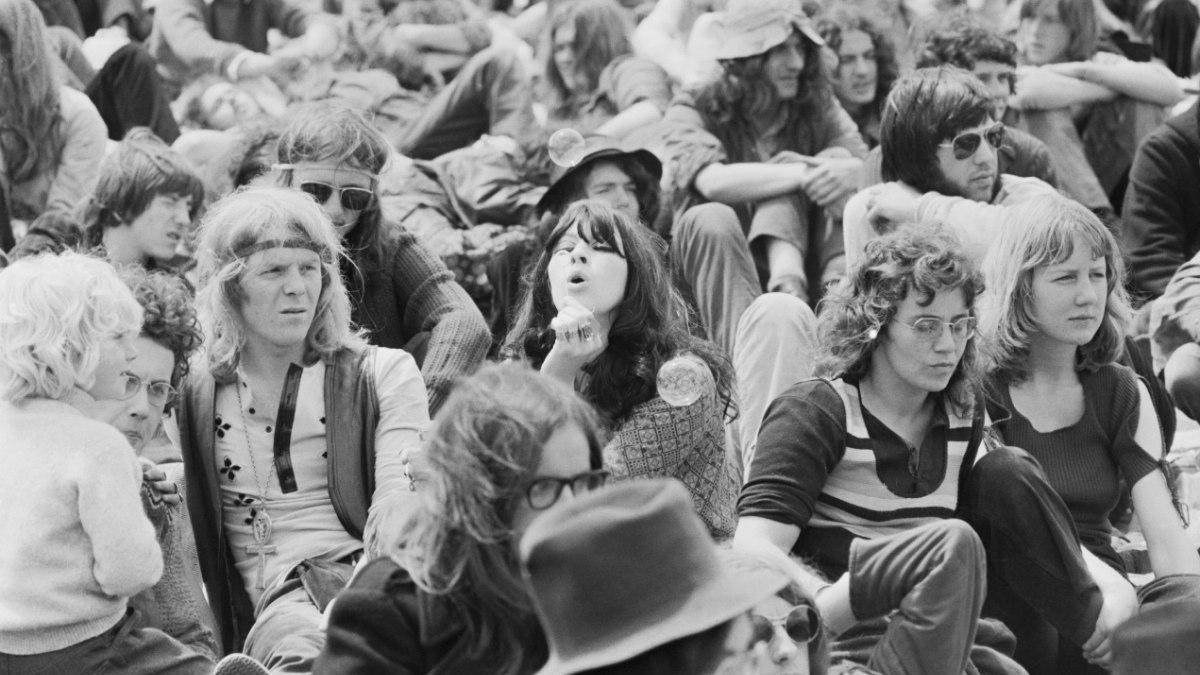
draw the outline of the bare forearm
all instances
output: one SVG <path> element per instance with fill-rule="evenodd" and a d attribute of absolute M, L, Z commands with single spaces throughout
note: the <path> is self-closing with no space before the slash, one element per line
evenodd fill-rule
<path fill-rule="evenodd" d="M 752 163 L 733 164 L 713 164 L 701 170 L 697 175 L 694 182 L 696 190 L 707 199 L 730 204 L 759 201 L 801 191 L 809 167 L 800 163 L 778 164 Z"/>
<path fill-rule="evenodd" d="M 597 134 L 619 139 L 624 137 L 636 129 L 655 123 L 662 118 L 663 112 L 657 105 L 649 101 L 640 101 L 626 109 L 596 129 Z"/>
<path fill-rule="evenodd" d="M 1165 106 L 1177 103 L 1185 96 L 1178 81 L 1170 71 L 1158 64 L 1127 61 L 1113 64 L 1087 64 L 1084 70 L 1084 80 L 1108 88 L 1122 95 L 1138 100 Z"/>

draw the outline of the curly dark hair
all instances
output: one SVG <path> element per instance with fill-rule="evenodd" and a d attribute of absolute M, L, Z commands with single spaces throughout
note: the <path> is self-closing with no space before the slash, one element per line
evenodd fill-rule
<path fill-rule="evenodd" d="M 780 136 L 787 140 L 786 148 L 806 152 L 815 135 L 815 128 L 832 110 L 833 93 L 822 55 L 822 47 L 802 36 L 805 64 L 800 76 L 800 95 L 790 103 L 780 101 L 774 85 L 765 76 L 765 66 L 769 52 L 749 57 L 721 61 L 723 73 L 695 92 L 695 107 L 704 120 L 705 129 L 721 141 L 730 162 L 762 161 L 757 148 L 761 130 L 755 128 L 753 120 L 763 114 L 776 115 L 781 109 L 787 117 Z"/>
<path fill-rule="evenodd" d="M 177 389 L 188 373 L 190 356 L 202 345 L 203 337 L 195 308 L 195 299 L 186 282 L 177 276 L 167 273 L 146 270 L 140 266 L 122 266 L 120 270 L 122 278 L 132 291 L 144 311 L 141 335 L 154 341 L 171 351 L 174 358 L 174 368 L 170 384 Z"/>
<path fill-rule="evenodd" d="M 885 335 L 900 303 L 913 291 L 919 305 L 927 306 L 941 290 L 961 290 L 973 317 L 975 300 L 984 289 L 983 276 L 963 251 L 957 240 L 936 225 L 910 225 L 868 243 L 861 263 L 824 297 L 818 325 L 823 352 L 818 359 L 817 372 L 823 375 L 857 381 L 871 370 L 873 353 L 878 340 Z M 945 391 L 956 411 L 965 416 L 973 410 L 976 386 L 979 380 L 976 339 L 969 342 Z"/>
<path fill-rule="evenodd" d="M 1017 65 L 1017 46 L 1012 41 L 964 16 L 952 18 L 946 25 L 929 33 L 917 57 L 917 68 L 951 65 L 970 71 L 974 69 L 977 63 L 983 61 L 1002 63 L 1013 67 Z"/>
<path fill-rule="evenodd" d="M 887 96 L 900 73 L 895 46 L 890 37 L 865 15 L 858 10 L 839 9 L 817 21 L 817 29 L 829 48 L 838 53 L 846 33 L 854 31 L 864 32 L 870 39 L 874 50 L 877 67 L 876 91 L 872 105 L 874 113 L 881 114 Z"/>
<path fill-rule="evenodd" d="M 734 415 L 732 366 L 727 356 L 710 343 L 691 334 L 692 321 L 685 302 L 674 287 L 664 262 L 666 245 L 662 238 L 598 200 L 582 200 L 569 206 L 547 238 L 537 261 L 528 268 L 518 313 L 502 351 L 507 356 L 528 361 L 539 369 L 554 343 L 554 334 L 548 326 L 557 313 L 552 299 L 547 269 L 558 241 L 570 230 L 576 230 L 584 241 L 602 243 L 626 259 L 628 274 L 623 300 L 615 312 L 606 350 L 584 369 L 589 376 L 580 394 L 596 407 L 609 424 L 618 424 L 628 417 L 634 407 L 657 396 L 657 374 L 661 365 L 681 352 L 693 353 L 707 364 L 715 376 L 718 396 L 730 418 Z"/>

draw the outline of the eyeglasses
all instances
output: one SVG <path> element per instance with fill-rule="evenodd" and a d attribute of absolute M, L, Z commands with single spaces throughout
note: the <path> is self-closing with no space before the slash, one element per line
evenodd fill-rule
<path fill-rule="evenodd" d="M 943 335 L 944 329 L 947 325 L 954 340 L 959 343 L 965 342 L 975 335 L 977 326 L 977 319 L 973 317 L 963 317 L 955 321 L 948 322 L 936 317 L 923 317 L 911 323 L 896 321 L 900 324 L 910 328 L 917 337 L 934 344 Z"/>
<path fill-rule="evenodd" d="M 348 186 L 344 187 L 338 187 L 315 181 L 307 181 L 299 184 L 300 190 L 314 197 L 319 204 L 325 204 L 336 190 L 339 194 L 339 199 L 341 206 L 348 210 L 360 211 L 369 207 L 374 200 L 375 196 L 372 190 L 364 188 Z"/>
<path fill-rule="evenodd" d="M 130 372 L 125 372 L 120 375 L 124 378 L 123 387 L 123 393 L 120 400 L 126 400 L 135 396 L 144 385 L 147 390 L 147 397 L 150 404 L 159 407 L 164 406 L 175 398 L 178 391 L 166 381 L 147 381 Z"/>
<path fill-rule="evenodd" d="M 755 642 L 761 641 L 769 644 L 775 635 L 775 626 L 781 626 L 790 639 L 797 645 L 801 645 L 810 641 L 819 634 L 821 624 L 820 615 L 814 606 L 808 602 L 804 602 L 791 610 L 785 617 L 773 619 L 757 614 L 750 614 L 750 619 L 753 626 Z"/>
<path fill-rule="evenodd" d="M 976 153 L 985 138 L 992 148 L 999 148 L 1005 140 L 1006 130 L 1003 123 L 997 123 L 984 131 L 976 131 L 961 133 L 950 141 L 940 143 L 939 147 L 952 146 L 955 159 L 960 160 L 968 159 Z"/>
<path fill-rule="evenodd" d="M 568 478 L 546 477 L 538 477 L 531 481 L 526 490 L 526 498 L 529 506 L 536 510 L 544 510 L 554 505 L 559 499 L 564 487 L 570 486 L 573 494 L 577 495 L 595 490 L 603 486 L 606 482 L 610 474 L 607 470 L 597 470 L 583 473 Z"/>

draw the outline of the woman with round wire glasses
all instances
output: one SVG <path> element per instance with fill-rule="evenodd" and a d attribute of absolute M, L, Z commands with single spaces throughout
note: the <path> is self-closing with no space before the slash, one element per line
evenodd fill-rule
<path fill-rule="evenodd" d="M 600 431 L 591 407 L 566 386 L 519 364 L 490 365 L 459 383 L 435 420 L 417 485 L 421 505 L 404 526 L 395 549 L 366 566 L 332 605 L 326 647 L 316 664 L 315 673 L 451 672 L 526 673 L 535 671 L 547 658 L 546 642 L 519 572 L 515 543 L 536 515 L 561 501 L 602 487 L 608 475 L 601 467 Z"/>

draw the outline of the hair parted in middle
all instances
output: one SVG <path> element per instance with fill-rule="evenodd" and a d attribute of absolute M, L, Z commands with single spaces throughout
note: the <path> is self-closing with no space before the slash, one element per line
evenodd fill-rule
<path fill-rule="evenodd" d="M 844 41 L 846 34 L 857 31 L 866 34 L 870 39 L 874 51 L 877 70 L 876 92 L 871 105 L 875 111 L 881 113 L 888 93 L 899 76 L 900 70 L 896 55 L 896 51 L 892 38 L 861 10 L 853 10 L 840 8 L 819 19 L 816 26 L 819 33 L 826 42 L 826 46 L 836 54 Z"/>
<path fill-rule="evenodd" d="M 1035 17 L 1048 6 L 1056 8 L 1060 19 L 1070 32 L 1071 37 L 1063 61 L 1086 61 L 1095 56 L 1098 46 L 1100 26 L 1093 0 L 1021 0 L 1019 15 L 1022 21 Z"/>
<path fill-rule="evenodd" d="M 691 352 L 704 361 L 713 372 L 719 400 L 730 417 L 734 415 L 732 366 L 727 356 L 707 341 L 691 334 L 691 318 L 686 303 L 674 286 L 664 263 L 666 244 L 661 238 L 626 215 L 597 200 L 589 199 L 570 204 L 550 233 L 536 262 L 527 268 L 522 299 L 502 352 L 510 357 L 527 361 L 539 368 L 555 342 L 548 325 L 558 312 L 553 303 L 547 269 L 557 244 L 564 235 L 575 229 L 584 241 L 602 243 L 627 261 L 628 275 L 623 300 L 614 311 L 606 350 L 584 369 L 589 376 L 581 394 L 600 411 L 608 423 L 618 423 L 627 417 L 634 407 L 655 397 L 657 390 L 657 374 L 660 366 L 680 352 Z"/>
<path fill-rule="evenodd" d="M 980 301 L 980 334 L 983 338 L 986 369 L 1007 383 L 1019 383 L 1029 375 L 1028 359 L 1031 339 L 1039 330 L 1034 314 L 1033 275 L 1038 268 L 1063 262 L 1071 257 L 1078 242 L 1088 246 L 1094 259 L 1104 258 L 1108 289 L 1103 320 L 1093 339 L 1076 350 L 1076 368 L 1080 370 L 1097 368 L 1116 361 L 1124 353 L 1124 337 L 1131 313 L 1128 296 L 1124 288 L 1124 266 L 1118 242 L 1094 213 L 1076 201 L 1061 196 L 1047 195 L 1014 207 L 1007 215 L 998 239 L 991 245 L 983 267 L 989 288 Z"/>
<path fill-rule="evenodd" d="M 306 338 L 306 363 L 327 358 L 343 348 L 359 348 L 365 344 L 362 334 L 352 326 L 350 302 L 338 268 L 346 253 L 329 219 L 310 196 L 300 191 L 277 187 L 252 187 L 241 189 L 215 204 L 204 217 L 200 229 L 197 254 L 201 288 L 197 295 L 198 310 L 205 334 L 207 362 L 212 376 L 219 382 L 225 382 L 234 377 L 247 338 L 240 311 L 244 297 L 241 282 L 249 257 L 239 257 L 239 252 L 262 242 L 298 239 L 314 248 L 321 259 L 322 287 L 313 321 Z"/>
<path fill-rule="evenodd" d="M 550 3 L 550 13 L 543 36 L 544 78 L 554 100 L 551 104 L 551 111 L 562 117 L 575 117 L 580 113 L 577 107 L 587 100 L 578 93 L 570 91 L 554 59 L 554 37 L 561 28 L 570 26 L 574 33 L 572 48 L 576 68 L 586 81 L 587 98 L 598 88 L 601 72 L 618 57 L 632 53 L 631 40 L 632 27 L 627 12 L 614 0 L 572 0 L 568 2 Z"/>
<path fill-rule="evenodd" d="M 407 519 L 396 550 L 388 553 L 409 572 L 419 589 L 445 598 L 465 621 L 470 653 L 476 659 L 493 654 L 498 674 L 523 672 L 523 667 L 540 665 L 546 659 L 546 646 L 529 594 L 520 576 L 512 525 L 516 509 L 540 463 L 545 444 L 556 431 L 574 425 L 588 440 L 590 469 L 601 469 L 602 434 L 593 409 L 567 386 L 518 362 L 484 366 L 474 375 L 460 379 L 433 423 L 425 450 L 428 480 L 414 518 Z"/>
<path fill-rule="evenodd" d="M 860 264 L 826 294 L 818 320 L 818 330 L 823 352 L 818 358 L 817 371 L 820 375 L 857 381 L 871 371 L 873 353 L 879 339 L 885 339 L 900 304 L 911 292 L 919 305 L 928 306 L 939 292 L 960 292 L 973 316 L 975 301 L 984 288 L 982 276 L 954 236 L 937 224 L 905 225 L 892 233 L 869 242 Z M 959 414 L 966 416 L 973 410 L 975 399 L 974 391 L 978 381 L 976 339 L 970 339 L 945 391 L 951 403 Z"/>
<path fill-rule="evenodd" d="M 942 66 L 934 68 L 921 68 L 897 81 L 886 101 L 880 124 L 881 170 L 884 181 L 901 181 L 921 192 L 938 192 L 957 194 L 954 189 L 944 187 L 945 179 L 937 160 L 937 148 L 940 143 L 949 140 L 965 129 L 980 125 L 992 115 L 994 106 L 983 84 L 971 73 L 953 66 Z"/>

